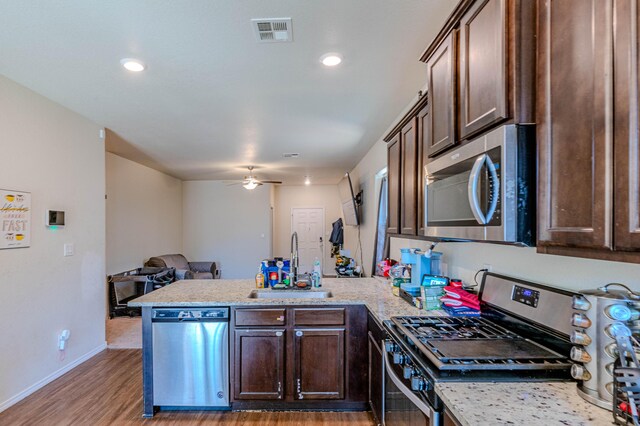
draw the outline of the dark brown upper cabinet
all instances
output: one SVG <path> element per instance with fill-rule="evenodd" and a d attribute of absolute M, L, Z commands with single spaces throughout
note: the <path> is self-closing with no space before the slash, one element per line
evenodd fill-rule
<path fill-rule="evenodd" d="M 461 0 L 433 41 L 419 58 L 426 64 L 427 93 L 420 93 L 416 102 L 383 139 L 388 143 L 389 208 L 388 233 L 424 236 L 424 166 L 430 161 L 458 144 L 462 144 L 501 124 L 533 123 L 535 119 L 536 47 L 536 1 L 512 0 Z M 415 139 L 415 151 L 407 142 Z"/>
<path fill-rule="evenodd" d="M 612 171 L 610 167 L 612 147 L 611 141 L 612 121 L 611 98 L 607 98 L 612 82 L 612 75 L 607 73 L 611 34 L 608 3 L 600 0 L 564 0 L 546 2 L 545 6 L 540 8 L 538 105 L 537 134 L 539 150 L 539 168 L 538 245 L 596 248 L 612 248 L 610 203 Z"/>
<path fill-rule="evenodd" d="M 551 0 L 541 3 L 539 11 L 538 86 L 537 120 L 539 176 L 538 183 L 538 250 L 547 253 L 625 261 L 640 262 L 639 164 L 638 119 L 638 25 L 638 0 L 618 0 L 608 2 L 597 0 Z"/>
<path fill-rule="evenodd" d="M 426 63 L 429 110 L 425 139 L 427 158 L 433 157 L 458 144 L 465 144 L 470 140 L 501 124 L 533 123 L 535 119 L 536 45 L 536 1 L 510 0 L 461 0 L 433 41 L 419 59 Z"/>
<path fill-rule="evenodd" d="M 506 40 L 507 34 L 506 0 L 484 0 L 477 2 L 465 13 L 460 22 L 459 41 L 459 139 L 464 139 L 485 128 L 508 117 L 507 104 L 508 89 Z"/>
<path fill-rule="evenodd" d="M 456 63 L 456 32 L 454 29 L 439 46 L 427 62 L 427 85 L 429 97 L 428 107 L 429 111 L 426 129 L 426 145 L 428 156 L 431 157 L 456 144 L 456 115 L 455 111 Z"/>
<path fill-rule="evenodd" d="M 416 235 L 417 227 L 417 200 L 418 156 L 417 131 L 417 119 L 414 119 L 404 126 L 401 132 L 401 153 L 402 157 L 401 164 L 401 187 L 400 218 L 401 234 L 408 235 Z"/>
<path fill-rule="evenodd" d="M 615 233 L 614 238 L 616 250 L 627 251 L 640 249 L 640 151 L 638 130 L 640 125 L 638 120 L 640 99 L 639 90 L 639 38 L 640 6 L 638 0 L 626 1 L 618 0 L 615 4 L 615 14 L 614 91 L 615 100 L 614 125 L 614 141 L 615 165 L 614 174 L 615 189 L 614 207 Z"/>
<path fill-rule="evenodd" d="M 388 146 L 388 157 L 387 161 L 388 169 L 388 202 L 387 231 L 390 235 L 399 233 L 400 213 L 400 200 L 401 152 L 400 133 L 398 133 Z"/>

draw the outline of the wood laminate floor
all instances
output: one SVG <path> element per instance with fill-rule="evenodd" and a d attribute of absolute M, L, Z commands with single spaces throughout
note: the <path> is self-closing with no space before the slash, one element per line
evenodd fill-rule
<path fill-rule="evenodd" d="M 121 350 L 107 349 L 0 414 L 0 426 L 35 425 L 41 426 L 56 425 L 162 425 L 211 425 L 256 426 L 279 425 L 287 426 L 306 425 L 330 425 L 369 426 L 373 424 L 370 414 L 366 412 L 219 412 L 209 411 L 187 412 L 160 412 L 152 419 L 142 419 L 142 367 L 140 350 Z"/>

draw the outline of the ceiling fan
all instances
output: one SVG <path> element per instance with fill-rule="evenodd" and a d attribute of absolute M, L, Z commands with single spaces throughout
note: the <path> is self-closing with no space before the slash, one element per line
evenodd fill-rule
<path fill-rule="evenodd" d="M 248 190 L 252 190 L 261 185 L 266 183 L 277 184 L 282 184 L 282 181 L 268 180 L 263 180 L 257 179 L 253 174 L 254 166 L 248 167 L 249 172 L 249 176 L 245 176 L 243 180 L 240 182 L 244 188 Z"/>

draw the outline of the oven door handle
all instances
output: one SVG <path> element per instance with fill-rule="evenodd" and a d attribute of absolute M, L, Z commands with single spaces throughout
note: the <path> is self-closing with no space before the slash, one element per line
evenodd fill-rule
<path fill-rule="evenodd" d="M 481 169 L 486 162 L 487 158 L 487 154 L 482 154 L 476 159 L 469 175 L 468 190 L 468 197 L 471 210 L 478 223 L 482 224 L 486 224 L 487 220 L 481 209 L 477 191 Z"/>
<path fill-rule="evenodd" d="M 430 419 L 434 419 L 434 413 L 431 407 L 416 396 L 413 391 L 408 388 L 401 380 L 396 374 L 391 367 L 389 359 L 389 354 L 386 350 L 384 359 L 383 357 L 384 369 L 385 373 L 405 396 L 422 412 Z"/>

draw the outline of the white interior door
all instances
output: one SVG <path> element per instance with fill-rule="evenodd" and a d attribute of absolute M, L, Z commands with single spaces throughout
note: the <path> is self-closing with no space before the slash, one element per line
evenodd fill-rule
<path fill-rule="evenodd" d="M 324 208 L 292 208 L 292 232 L 297 232 L 299 243 L 299 273 L 307 272 L 311 273 L 313 270 L 313 264 L 316 258 L 323 264 L 323 247 L 324 225 Z"/>

